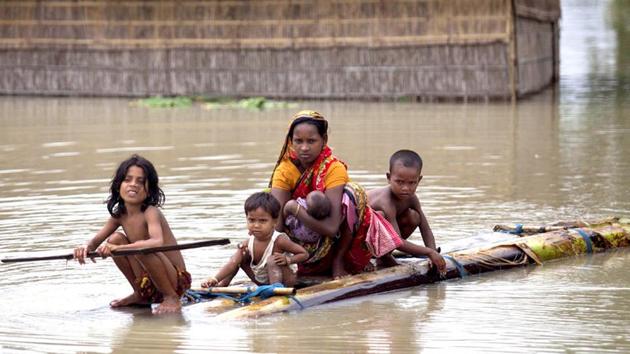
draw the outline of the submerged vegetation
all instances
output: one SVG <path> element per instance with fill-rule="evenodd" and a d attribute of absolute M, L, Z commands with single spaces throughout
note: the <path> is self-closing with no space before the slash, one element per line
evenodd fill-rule
<path fill-rule="evenodd" d="M 205 109 L 228 108 L 242 108 L 256 110 L 260 110 L 278 108 L 288 108 L 295 107 L 298 105 L 284 101 L 276 101 L 267 99 L 264 97 L 252 97 L 238 100 L 224 99 L 215 99 L 206 101 L 204 105 Z"/>
<path fill-rule="evenodd" d="M 131 105 L 145 107 L 169 108 L 172 107 L 186 107 L 191 106 L 193 102 L 192 98 L 185 96 L 167 97 L 157 96 L 153 96 L 155 97 L 150 97 L 136 100 L 130 103 Z"/>
<path fill-rule="evenodd" d="M 213 98 L 198 96 L 193 97 L 185 96 L 165 97 L 157 96 L 134 100 L 130 104 L 135 106 L 157 108 L 189 107 L 195 104 L 200 104 L 203 108 L 208 109 L 235 108 L 240 108 L 254 110 L 260 110 L 278 108 L 288 108 L 295 107 L 295 104 L 283 101 L 278 101 L 270 100 L 264 97 L 254 97 L 241 99 L 221 98 Z"/>

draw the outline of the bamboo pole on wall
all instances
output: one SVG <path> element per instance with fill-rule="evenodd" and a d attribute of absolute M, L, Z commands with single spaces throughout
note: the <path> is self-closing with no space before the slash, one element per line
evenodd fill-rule
<path fill-rule="evenodd" d="M 517 95 L 518 70 L 517 63 L 517 55 L 516 57 L 517 49 L 516 22 L 517 19 L 515 9 L 515 0 L 507 0 L 507 9 L 510 20 L 508 22 L 508 49 L 509 57 L 508 64 L 510 87 L 510 96 L 512 104 L 516 103 Z"/>
<path fill-rule="evenodd" d="M 552 45 L 553 43 L 553 75 L 552 80 L 554 83 L 559 81 L 559 69 L 560 59 L 559 54 L 560 56 L 559 49 L 559 25 L 557 21 L 552 23 L 553 33 Z"/>

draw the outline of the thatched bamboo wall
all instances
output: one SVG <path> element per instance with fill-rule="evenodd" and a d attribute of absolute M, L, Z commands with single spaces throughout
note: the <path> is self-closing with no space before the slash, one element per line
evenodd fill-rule
<path fill-rule="evenodd" d="M 386 98 L 407 96 L 427 98 L 507 98 L 532 92 L 548 85 L 555 76 L 559 0 L 307 0 L 133 1 L 7 0 L 0 2 L 0 93 L 13 94 L 138 96 L 153 95 L 201 94 L 211 96 L 251 96 L 317 98 Z"/>
<path fill-rule="evenodd" d="M 558 20 L 560 16 L 559 2 L 550 0 L 522 0 L 516 2 L 515 10 L 516 36 L 516 60 L 517 74 L 516 81 L 518 85 L 516 94 L 521 96 L 539 91 L 558 79 L 559 52 L 558 47 Z"/>

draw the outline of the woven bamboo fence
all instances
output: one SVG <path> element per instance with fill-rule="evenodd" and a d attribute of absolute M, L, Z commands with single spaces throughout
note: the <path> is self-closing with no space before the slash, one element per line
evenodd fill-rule
<path fill-rule="evenodd" d="M 394 98 L 398 97 L 437 98 L 514 98 L 541 90 L 557 78 L 559 0 L 291 0 L 155 1 L 5 0 L 0 2 L 0 94 L 131 96 L 163 95 L 254 96 L 293 98 Z"/>

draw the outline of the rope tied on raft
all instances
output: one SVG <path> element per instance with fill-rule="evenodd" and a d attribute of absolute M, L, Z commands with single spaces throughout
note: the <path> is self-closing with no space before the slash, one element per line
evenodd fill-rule
<path fill-rule="evenodd" d="M 274 284 L 255 286 L 252 290 L 240 295 L 236 295 L 234 296 L 223 293 L 212 293 L 208 291 L 188 289 L 182 297 L 182 301 L 186 302 L 195 303 L 211 300 L 218 297 L 228 299 L 241 304 L 249 304 L 253 298 L 258 297 L 262 299 L 266 299 L 276 295 L 273 289 L 284 288 L 286 287 L 281 283 L 274 283 Z M 292 295 L 287 295 L 287 297 L 295 301 L 302 310 L 304 307 L 299 300 Z"/>
<path fill-rule="evenodd" d="M 571 229 L 571 230 L 576 232 L 584 241 L 586 246 L 586 253 L 590 253 L 589 254 L 593 252 L 593 248 L 592 241 L 590 237 L 583 229 L 579 228 L 574 228 L 576 229 Z"/>
<path fill-rule="evenodd" d="M 266 299 L 275 295 L 272 289 L 278 288 L 282 288 L 285 286 L 281 283 L 274 283 L 269 285 L 263 285 L 256 287 L 256 289 L 240 296 L 238 302 L 243 303 L 250 303 L 253 298 L 258 297 L 263 298 L 261 299 Z"/>
<path fill-rule="evenodd" d="M 519 224 L 515 224 L 515 227 L 511 229 L 506 229 L 502 226 L 498 225 L 494 227 L 494 231 L 511 234 L 518 235 L 522 234 L 524 230 L 523 228 L 523 224 L 517 223 Z"/>
<path fill-rule="evenodd" d="M 462 264 L 455 259 L 454 257 L 447 255 L 443 255 L 442 257 L 452 262 L 455 266 L 458 271 L 461 278 L 463 278 L 468 275 L 468 273 Z"/>

